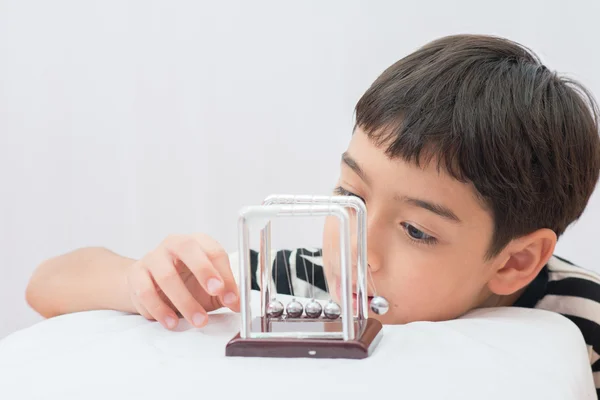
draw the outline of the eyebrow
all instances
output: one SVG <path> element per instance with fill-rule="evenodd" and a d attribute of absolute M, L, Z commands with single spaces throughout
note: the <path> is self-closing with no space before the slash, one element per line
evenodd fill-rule
<path fill-rule="evenodd" d="M 401 201 L 424 209 L 434 213 L 452 222 L 460 224 L 462 222 L 456 215 L 452 210 L 445 206 L 438 204 L 415 198 L 404 196 L 394 196 L 395 200 Z"/>
<path fill-rule="evenodd" d="M 452 210 L 445 206 L 424 200 L 406 196 L 397 196 L 393 199 L 400 201 L 425 209 L 452 222 L 460 224 L 462 222 Z M 342 155 L 342 163 L 346 165 L 350 168 L 364 181 L 369 185 L 370 181 L 364 171 L 356 161 L 346 151 Z"/>
<path fill-rule="evenodd" d="M 344 152 L 341 157 L 342 163 L 346 165 L 354 171 L 365 183 L 369 184 L 370 182 L 369 178 L 367 176 L 364 171 L 352 157 L 346 152 Z"/>

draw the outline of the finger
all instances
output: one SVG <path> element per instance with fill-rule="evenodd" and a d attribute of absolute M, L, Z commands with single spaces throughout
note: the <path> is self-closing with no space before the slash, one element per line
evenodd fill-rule
<path fill-rule="evenodd" d="M 189 291 L 175 267 L 175 262 L 171 256 L 165 251 L 158 251 L 149 262 L 147 267 L 150 271 L 154 280 L 169 300 L 188 322 L 197 327 L 203 327 L 209 319 L 206 311 L 198 302 Z"/>
<path fill-rule="evenodd" d="M 161 298 L 156 288 L 156 286 L 148 270 L 141 268 L 135 276 L 134 281 L 135 288 L 134 295 L 141 306 L 147 313 L 149 315 L 168 329 L 172 329 L 176 327 L 178 323 L 178 318 L 175 313 Z"/>
<path fill-rule="evenodd" d="M 148 320 L 155 320 L 141 303 L 138 294 L 139 290 L 137 288 L 138 283 L 132 278 L 129 278 L 128 281 L 129 297 L 134 311 Z M 132 276 L 135 277 L 139 272 L 139 267 L 133 272 Z"/>
<path fill-rule="evenodd" d="M 132 296 L 132 300 L 135 308 L 139 314 L 148 320 L 152 321 L 156 321 L 155 320 L 152 316 L 142 304 L 137 300 L 136 296 Z"/>
<path fill-rule="evenodd" d="M 223 281 L 223 289 L 219 298 L 222 304 L 233 311 L 238 312 L 240 308 L 239 299 L 239 289 L 234 277 L 230 263 L 229 256 L 220 244 L 214 239 L 206 235 L 199 234 L 194 236 L 198 242 L 204 251 L 204 252 Z"/>
<path fill-rule="evenodd" d="M 195 277 L 203 289 L 211 296 L 222 296 L 225 287 L 223 278 L 209 259 L 200 242 L 191 236 L 188 236 L 167 244 L 166 247 L 171 255 L 185 264 Z"/>

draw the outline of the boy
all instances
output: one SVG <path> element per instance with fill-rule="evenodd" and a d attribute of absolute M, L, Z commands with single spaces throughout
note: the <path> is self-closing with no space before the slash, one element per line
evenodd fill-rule
<path fill-rule="evenodd" d="M 335 193 L 362 197 L 368 209 L 369 296 L 376 292 L 390 301 L 389 313 L 378 317 L 383 323 L 400 324 L 418 320 L 439 321 L 456 318 L 475 308 L 509 306 L 541 308 L 563 314 L 579 327 L 588 346 L 596 387 L 600 389 L 600 277 L 553 255 L 557 238 L 580 217 L 596 185 L 600 171 L 600 146 L 597 105 L 583 87 L 548 70 L 531 52 L 510 41 L 487 36 L 461 35 L 437 39 L 392 65 L 371 86 L 356 105 L 356 127 L 341 163 L 341 172 Z M 100 248 L 81 249 L 45 262 L 35 272 L 27 290 L 28 303 L 45 317 L 90 309 L 113 309 L 142 314 L 172 330 L 177 324 L 179 314 L 200 328 L 208 322 L 208 312 L 223 307 L 239 312 L 238 291 L 227 254 L 212 237 L 200 235 L 173 235 L 140 260 L 127 259 Z M 278 280 L 278 290 L 298 296 L 312 294 L 310 282 L 339 301 L 338 277 L 333 250 L 337 247 L 334 221 L 326 220 L 323 250 L 312 253 L 304 249 L 278 253 L 279 276 L 297 276 L 294 282 Z M 308 279 L 308 271 L 315 267 L 316 275 Z"/>

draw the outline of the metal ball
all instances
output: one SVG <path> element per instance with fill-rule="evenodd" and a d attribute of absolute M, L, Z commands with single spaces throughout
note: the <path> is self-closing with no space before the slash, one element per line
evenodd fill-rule
<path fill-rule="evenodd" d="M 375 313 L 379 315 L 382 315 L 386 313 L 389 309 L 389 305 L 388 301 L 384 298 L 380 296 L 376 296 L 371 299 L 370 305 L 370 309 Z"/>
<path fill-rule="evenodd" d="M 337 319 L 341 314 L 341 310 L 340 306 L 336 303 L 330 300 L 328 304 L 326 304 L 323 311 L 326 318 L 331 319 Z"/>
<path fill-rule="evenodd" d="M 301 316 L 303 312 L 303 305 L 295 299 L 294 299 L 289 303 L 287 304 L 286 309 L 287 316 L 291 318 L 297 318 Z"/>
<path fill-rule="evenodd" d="M 278 318 L 282 316 L 284 309 L 284 308 L 283 304 L 279 301 L 275 299 L 274 299 L 269 302 L 269 303 L 267 307 L 267 316 L 273 318 Z"/>
<path fill-rule="evenodd" d="M 305 307 L 305 312 L 308 317 L 313 318 L 317 318 L 321 315 L 323 308 L 321 304 L 315 300 L 313 298 Z"/>

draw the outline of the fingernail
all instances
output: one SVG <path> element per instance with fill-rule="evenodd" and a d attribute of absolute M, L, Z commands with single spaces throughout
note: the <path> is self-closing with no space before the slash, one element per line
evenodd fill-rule
<path fill-rule="evenodd" d="M 168 315 L 165 319 L 165 322 L 168 328 L 171 329 L 175 327 L 177 322 L 173 317 L 169 316 Z"/>
<path fill-rule="evenodd" d="M 193 316 L 193 324 L 198 327 L 201 327 L 204 323 L 206 319 L 205 315 L 201 314 L 202 313 L 198 313 Z"/>
<path fill-rule="evenodd" d="M 209 293 L 215 295 L 221 289 L 223 285 L 221 281 L 218 279 L 214 278 L 210 278 L 207 283 L 207 286 Z"/>
<path fill-rule="evenodd" d="M 223 299 L 225 304 L 232 304 L 236 301 L 237 297 L 234 293 L 227 293 L 224 297 Z"/>

